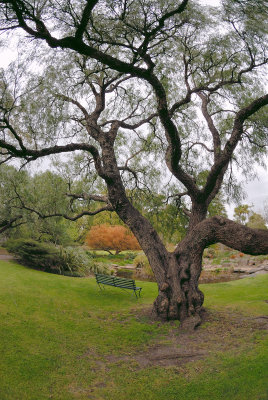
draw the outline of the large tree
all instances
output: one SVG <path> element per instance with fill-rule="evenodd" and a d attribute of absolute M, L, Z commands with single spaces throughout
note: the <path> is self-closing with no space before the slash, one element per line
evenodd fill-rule
<path fill-rule="evenodd" d="M 234 164 L 246 172 L 265 152 L 267 144 L 267 127 L 264 107 L 268 104 L 268 96 L 265 92 L 265 76 L 267 32 L 264 27 L 267 16 L 267 2 L 263 0 L 224 0 L 220 8 L 210 8 L 200 5 L 197 0 L 83 0 L 27 0 L 0 0 L 2 28 L 11 40 L 17 32 L 24 32 L 23 47 L 26 63 L 22 54 L 15 73 L 10 71 L 2 78 L 1 131 L 2 160 L 18 157 L 29 162 L 48 155 L 80 151 L 81 162 L 85 161 L 90 175 L 97 174 L 106 185 L 107 192 L 96 193 L 99 184 L 93 184 L 90 191 L 69 193 L 73 200 L 88 199 L 89 209 L 85 212 L 95 214 L 104 210 L 114 211 L 127 224 L 138 240 L 150 263 L 160 291 L 154 303 L 155 314 L 164 319 L 179 319 L 185 327 L 198 325 L 204 297 L 198 286 L 204 248 L 218 241 L 247 254 L 268 254 L 268 231 L 248 228 L 218 215 L 207 219 L 208 207 L 222 187 L 232 187 Z M 160 175 L 166 174 L 165 185 L 171 180 L 173 190 L 171 194 L 178 205 L 186 204 L 185 212 L 189 219 L 187 234 L 179 243 L 174 252 L 168 252 L 154 227 L 133 204 L 126 187 L 145 185 L 150 168 L 160 172 L 153 178 L 160 183 Z M 103 206 L 90 212 L 94 200 Z"/>

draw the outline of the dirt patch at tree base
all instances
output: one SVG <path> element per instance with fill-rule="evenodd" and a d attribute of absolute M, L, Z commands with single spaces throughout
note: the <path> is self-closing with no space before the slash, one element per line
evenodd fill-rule
<path fill-rule="evenodd" d="M 4 260 L 5 261 L 9 260 L 13 260 L 14 258 L 12 255 L 8 254 L 0 254 L 0 260 Z"/>
<path fill-rule="evenodd" d="M 180 331 L 176 325 L 169 321 L 170 329 L 168 334 L 156 341 L 145 351 L 135 354 L 118 356 L 110 355 L 104 359 L 101 363 L 107 367 L 112 363 L 131 362 L 135 369 L 140 369 L 155 366 L 167 367 L 174 366 L 179 367 L 191 362 L 208 357 L 218 352 L 234 351 L 236 354 L 251 347 L 257 341 L 255 333 L 261 330 L 265 335 L 268 330 L 268 316 L 260 316 L 255 318 L 242 316 L 239 314 L 214 311 L 204 311 L 202 325 L 194 331 L 189 333 Z M 150 319 L 150 311 L 147 310 L 137 315 L 137 319 L 141 318 L 144 320 L 146 313 Z"/>

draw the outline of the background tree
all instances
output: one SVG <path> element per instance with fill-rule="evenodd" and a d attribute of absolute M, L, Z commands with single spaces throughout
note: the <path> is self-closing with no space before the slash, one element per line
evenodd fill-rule
<path fill-rule="evenodd" d="M 15 230 L 19 227 L 26 223 L 26 212 L 19 207 L 19 201 L 16 195 L 14 188 L 22 184 L 27 184 L 28 176 L 26 172 L 22 172 L 18 173 L 14 167 L 10 166 L 2 165 L 0 169 L 0 233 L 5 233 L 7 236 L 10 229 Z"/>
<path fill-rule="evenodd" d="M 248 227 L 258 229 L 267 229 L 264 218 L 259 214 L 257 213 L 253 213 L 249 218 L 247 225 Z"/>
<path fill-rule="evenodd" d="M 247 205 L 247 204 L 237 206 L 234 210 L 234 220 L 241 224 L 246 225 L 249 220 L 250 216 L 250 215 L 252 212 L 252 206 Z"/>
<path fill-rule="evenodd" d="M 141 250 L 138 242 L 134 235 L 125 227 L 120 225 L 116 225 L 112 226 L 103 224 L 104 225 L 97 225 L 92 227 L 88 233 L 86 238 L 86 242 L 90 249 L 104 250 L 112 254 L 112 250 L 114 250 L 116 255 L 122 251 L 127 250 Z"/>
<path fill-rule="evenodd" d="M 24 31 L 23 50 L 19 63 L 2 76 L 1 128 L 2 134 L 0 141 L 3 159 L 20 158 L 29 162 L 48 155 L 79 151 L 81 163 L 80 171 L 87 170 L 93 184 L 85 186 L 85 191 L 68 193 L 74 200 L 87 202 L 89 209 L 74 215 L 72 219 L 105 211 L 114 211 L 136 236 L 150 263 L 160 290 L 154 304 L 155 314 L 164 319 L 180 319 L 184 327 L 198 326 L 204 297 L 197 285 L 202 266 L 202 254 L 205 247 L 218 241 L 245 253 L 268 254 L 268 234 L 266 230 L 255 230 L 218 216 L 207 218 L 208 207 L 218 194 L 221 188 L 233 191 L 233 163 L 245 174 L 266 154 L 267 130 L 264 107 L 268 104 L 268 96 L 265 92 L 265 67 L 267 60 L 266 1 L 239 1 L 225 0 L 220 8 L 208 8 L 193 0 L 174 1 L 126 0 L 122 2 L 105 0 L 45 2 L 38 1 L 0 0 L 2 27 L 12 37 L 18 29 Z M 161 182 L 176 189 L 177 204 L 187 204 L 184 212 L 188 217 L 187 233 L 173 252 L 169 252 L 149 220 L 133 204 L 127 190 L 143 190 L 152 184 L 161 186 Z M 206 174 L 203 183 L 198 179 L 201 173 Z M 58 213 L 42 215 L 47 218 Z M 38 71 L 33 74 L 38 61 Z"/>
<path fill-rule="evenodd" d="M 69 221 L 62 217 L 62 213 L 70 211 L 70 200 L 64 195 L 68 189 L 67 183 L 58 175 L 49 171 L 32 176 L 25 170 L 20 172 L 13 166 L 2 165 L 0 168 L 0 226 L 1 224 L 0 233 L 4 233 L 7 238 L 31 238 L 40 241 L 50 241 L 56 244 L 69 244 L 76 240 L 79 236 L 78 228 Z M 53 212 L 56 214 L 54 218 L 42 218 L 43 214 Z"/>

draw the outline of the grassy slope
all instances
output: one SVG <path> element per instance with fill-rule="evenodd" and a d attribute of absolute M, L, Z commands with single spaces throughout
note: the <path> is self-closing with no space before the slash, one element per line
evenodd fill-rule
<path fill-rule="evenodd" d="M 216 353 L 205 360 L 186 366 L 182 374 L 172 367 L 167 368 L 155 367 L 140 369 L 132 362 L 123 361 L 107 364 L 107 355 L 127 355 L 142 351 L 155 339 L 165 335 L 170 328 L 170 324 L 151 323 L 146 317 L 136 318 L 135 310 L 151 304 L 156 294 L 156 284 L 142 281 L 142 298 L 138 301 L 130 294 L 111 287 L 101 294 L 93 279 L 77 279 L 48 274 L 22 267 L 13 263 L 0 261 L 0 400 L 67 400 L 71 399 L 144 400 L 178 399 L 205 400 L 227 399 L 238 400 L 268 400 L 268 342 L 267 335 L 261 335 L 253 341 L 250 350 L 236 354 L 231 353 Z M 268 275 L 215 285 L 203 285 L 206 298 L 206 306 L 210 308 L 234 309 L 253 315 L 268 314 L 268 304 L 263 301 L 268 299 Z"/>

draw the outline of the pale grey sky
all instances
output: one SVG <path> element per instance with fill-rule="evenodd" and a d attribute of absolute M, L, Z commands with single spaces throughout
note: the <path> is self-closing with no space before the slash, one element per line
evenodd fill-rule
<path fill-rule="evenodd" d="M 260 211 L 263 206 L 264 202 L 268 200 L 268 172 L 262 168 L 258 168 L 258 178 L 260 179 L 256 179 L 248 183 L 245 188 L 248 195 L 248 199 L 245 199 L 245 203 L 249 204 L 253 204 L 254 208 L 256 211 Z M 268 166 L 268 159 L 267 161 L 267 168 Z"/>

